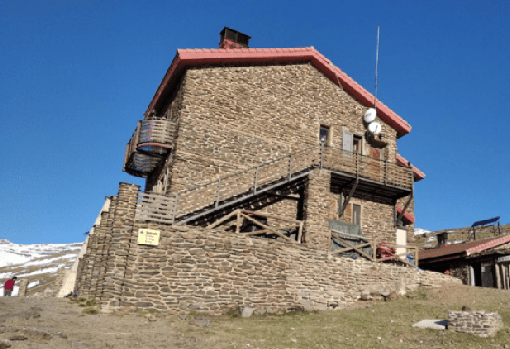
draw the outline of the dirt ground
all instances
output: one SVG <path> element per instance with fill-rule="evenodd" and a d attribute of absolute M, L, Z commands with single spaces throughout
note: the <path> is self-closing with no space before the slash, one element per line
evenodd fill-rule
<path fill-rule="evenodd" d="M 178 333 L 172 329 L 176 322 L 184 322 L 176 317 L 172 319 L 167 319 L 163 316 L 150 321 L 141 314 L 123 316 L 117 315 L 90 315 L 82 314 L 83 308 L 65 298 L 36 298 L 0 297 L 0 349 L 5 348 L 10 344 L 12 348 L 74 348 L 78 349 L 129 348 L 203 348 L 209 346 L 203 346 L 195 336 L 184 333 Z M 3 344 L 6 338 L 8 344 Z"/>
<path fill-rule="evenodd" d="M 409 293 L 396 302 L 361 302 L 344 309 L 321 312 L 300 312 L 281 315 L 268 315 L 245 318 L 227 316 L 213 317 L 195 313 L 184 316 L 168 316 L 161 314 L 148 314 L 141 312 L 136 314 L 90 315 L 81 312 L 92 307 L 82 307 L 66 298 L 18 297 L 0 297 L 0 349 L 7 348 L 75 348 L 91 349 L 100 348 L 231 348 L 235 349 L 302 348 L 426 348 L 510 348 L 510 291 L 471 287 L 458 285 L 439 288 L 425 288 Z M 464 305 L 475 310 L 497 311 L 502 315 L 505 326 L 493 339 L 482 339 L 475 336 L 447 331 L 425 330 L 412 327 L 415 322 L 425 319 L 446 319 L 448 310 L 460 310 Z"/>

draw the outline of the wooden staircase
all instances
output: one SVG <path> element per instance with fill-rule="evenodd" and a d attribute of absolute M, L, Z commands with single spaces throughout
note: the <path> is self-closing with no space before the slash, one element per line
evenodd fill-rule
<path fill-rule="evenodd" d="M 363 184 L 358 185 L 361 191 L 364 185 L 369 191 L 384 189 L 383 194 L 406 196 L 411 192 L 414 180 L 412 167 L 402 166 L 392 162 L 383 161 L 322 145 L 316 145 L 301 150 L 280 158 L 266 162 L 254 167 L 225 176 L 210 182 L 198 185 L 191 189 L 167 195 L 153 192 L 139 192 L 135 219 L 168 224 L 190 224 L 205 220 L 207 216 L 213 215 L 217 217 L 247 203 L 265 199 L 270 192 L 284 188 L 298 187 L 302 185 L 309 174 L 319 168 L 327 170 L 346 183 L 351 183 L 353 178 Z"/>

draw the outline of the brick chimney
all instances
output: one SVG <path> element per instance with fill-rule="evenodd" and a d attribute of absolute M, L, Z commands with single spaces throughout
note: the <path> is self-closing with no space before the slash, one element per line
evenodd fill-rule
<path fill-rule="evenodd" d="M 225 28 L 220 32 L 220 41 L 219 48 L 248 48 L 248 42 L 251 37 L 247 35 L 234 30 L 227 27 L 223 27 Z"/>

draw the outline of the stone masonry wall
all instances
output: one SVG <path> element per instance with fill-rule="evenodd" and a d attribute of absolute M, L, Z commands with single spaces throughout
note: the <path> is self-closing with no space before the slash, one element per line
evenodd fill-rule
<path fill-rule="evenodd" d="M 191 68 L 187 70 L 185 78 L 186 83 L 183 91 L 176 149 L 172 172 L 172 192 L 185 188 L 189 185 L 211 180 L 225 174 L 244 169 L 318 143 L 320 125 L 328 126 L 330 130 L 330 146 L 342 148 L 342 135 L 344 130 L 363 136 L 367 130 L 361 119 L 367 109 L 308 63 L 292 65 Z M 396 131 L 378 119 L 382 126 L 382 132 L 388 145 L 383 154 L 389 161 L 396 162 Z M 369 155 L 371 146 L 364 140 L 364 153 Z"/>
<path fill-rule="evenodd" d="M 359 299 L 364 290 L 394 290 L 403 279 L 408 288 L 439 283 L 444 281 L 457 282 L 461 281 L 441 274 L 382 264 L 376 264 L 366 261 L 331 256 L 327 252 L 300 245 L 292 245 L 275 240 L 251 239 L 236 234 L 185 226 L 165 226 L 136 222 L 133 231 L 134 236 L 140 228 L 161 230 L 161 238 L 159 246 L 131 244 L 119 306 L 148 309 L 154 309 L 172 314 L 194 310 L 214 314 L 219 314 L 239 305 L 246 305 L 263 311 L 269 308 L 274 311 L 300 306 L 318 309 L 330 309 Z"/>
<path fill-rule="evenodd" d="M 326 249 L 329 245 L 329 220 L 340 220 L 338 212 L 340 195 L 330 191 L 330 173 L 325 170 L 317 170 L 309 176 L 309 179 L 305 193 L 305 242 L 311 246 L 322 249 Z M 364 236 L 382 241 L 396 242 L 396 230 L 394 224 L 394 203 L 392 199 L 369 195 L 360 195 L 356 194 L 350 199 L 350 204 L 357 204 L 361 206 L 361 228 Z M 353 218 L 347 214 L 341 220 L 351 223 Z"/>
<path fill-rule="evenodd" d="M 464 262 L 459 262 L 461 263 L 450 263 L 450 268 L 449 268 L 451 277 L 452 276 L 461 279 L 463 284 L 465 285 L 469 285 L 470 280 L 469 279 L 469 268 L 468 264 Z"/>
<path fill-rule="evenodd" d="M 146 222 L 134 221 L 134 215 L 138 186 L 121 183 L 114 208 L 113 224 L 107 224 L 111 241 L 99 249 L 96 237 L 95 248 L 90 248 L 83 258 L 79 278 L 86 281 L 80 284 L 79 295 L 95 295 L 103 311 L 109 311 L 120 307 L 154 309 L 172 314 L 196 310 L 214 314 L 220 314 L 235 306 L 245 305 L 257 308 L 262 312 L 283 310 L 302 305 L 308 309 L 330 309 L 359 299 L 363 291 L 396 289 L 403 280 L 408 288 L 439 283 L 461 281 L 442 274 L 370 262 L 331 256 L 327 251 L 296 244 L 290 244 L 277 240 L 252 239 L 238 234 L 196 227 L 159 225 Z M 158 246 L 137 245 L 137 235 L 140 228 L 161 230 L 161 239 Z M 106 266 L 97 253 L 107 257 Z M 89 236 L 89 246 L 93 245 L 94 236 Z"/>
<path fill-rule="evenodd" d="M 489 313 L 484 310 L 477 311 L 448 311 L 448 329 L 457 332 L 474 334 L 483 338 L 494 336 L 498 330 L 504 326 L 501 316 L 496 312 Z"/>

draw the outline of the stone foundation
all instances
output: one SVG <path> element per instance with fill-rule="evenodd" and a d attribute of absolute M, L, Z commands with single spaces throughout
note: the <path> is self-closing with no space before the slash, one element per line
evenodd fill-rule
<path fill-rule="evenodd" d="M 496 312 L 489 313 L 484 310 L 477 311 L 448 311 L 448 329 L 457 332 L 474 334 L 480 337 L 485 338 L 495 335 L 497 331 L 504 326 L 500 315 Z"/>
<path fill-rule="evenodd" d="M 363 293 L 387 292 L 439 284 L 446 282 L 462 283 L 459 279 L 443 274 L 380 263 L 373 263 L 360 258 L 356 260 L 330 255 L 326 248 L 288 243 L 280 240 L 249 238 L 241 234 L 190 226 L 172 226 L 134 220 L 138 186 L 121 183 L 118 196 L 112 198 L 112 205 L 94 234 L 89 236 L 86 252 L 80 260 L 78 268 L 77 289 L 80 296 L 95 296 L 103 312 L 121 308 L 155 310 L 171 314 L 186 313 L 193 310 L 211 314 L 220 314 L 238 306 L 254 308 L 258 313 L 279 311 L 299 307 L 307 309 L 334 309 L 359 300 Z M 157 229 L 161 234 L 159 246 L 138 245 L 138 229 Z M 320 227 L 310 227 L 320 234 Z"/>

